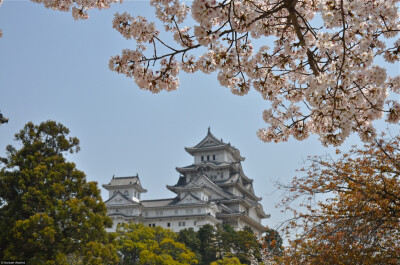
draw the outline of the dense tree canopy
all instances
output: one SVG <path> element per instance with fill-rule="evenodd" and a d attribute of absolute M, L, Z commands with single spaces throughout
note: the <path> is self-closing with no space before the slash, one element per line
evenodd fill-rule
<path fill-rule="evenodd" d="M 185 244 L 190 250 L 196 254 L 196 258 L 199 262 L 201 264 L 202 259 L 202 255 L 200 251 L 200 248 L 201 242 L 198 236 L 198 235 L 197 231 L 196 233 L 193 228 L 188 228 L 190 229 L 184 229 L 178 232 L 178 241 Z"/>
<path fill-rule="evenodd" d="M 218 260 L 211 263 L 209 264 L 212 265 L 240 265 L 243 263 L 240 263 L 239 259 L 235 257 L 225 257 L 223 258 Z"/>
<path fill-rule="evenodd" d="M 283 241 L 278 231 L 269 228 L 263 235 L 260 241 L 261 246 L 260 250 L 260 254 L 265 264 L 268 264 L 267 261 L 271 262 L 275 260 L 283 255 L 284 248 L 283 247 Z"/>
<path fill-rule="evenodd" d="M 193 0 L 190 6 L 178 0 L 150 0 L 150 4 L 154 9 L 163 30 L 171 33 L 171 40 L 161 40 L 156 24 L 141 16 L 132 16 L 128 13 L 116 14 L 112 26 L 121 33 L 124 38 L 136 40 L 136 48 L 123 50 L 121 55 L 113 56 L 109 64 L 112 70 L 134 79 L 140 88 L 156 93 L 162 90 L 171 91 L 179 87 L 179 74 L 181 70 L 188 73 L 201 72 L 208 73 L 217 72 L 220 85 L 231 88 L 233 94 L 244 95 L 252 88 L 259 92 L 272 106 L 262 114 L 268 127 L 257 132 L 262 141 L 286 141 L 291 135 L 300 141 L 312 134 L 318 134 L 323 145 L 339 145 L 353 132 L 357 132 L 363 141 L 370 141 L 375 135 L 375 129 L 371 122 L 384 116 L 389 123 L 397 123 L 400 119 L 400 104 L 398 100 L 387 99 L 390 93 L 400 93 L 400 76 L 390 77 L 377 60 L 393 63 L 400 61 L 400 53 L 398 0 L 238 0 Z M 75 19 L 88 19 L 87 10 L 93 8 L 106 8 L 119 0 L 90 0 L 82 1 L 60 0 L 31 0 L 53 9 L 72 12 Z"/>
<path fill-rule="evenodd" d="M 293 236 L 295 232 L 298 236 L 291 242 L 286 258 L 287 264 L 400 264 L 400 147 L 400 137 L 386 141 L 382 139 L 361 148 L 355 148 L 344 154 L 336 161 L 329 157 L 316 157 L 312 159 L 309 167 L 302 170 L 306 176 L 293 179 L 292 185 L 286 188 L 289 193 L 284 203 L 295 212 L 295 218 L 289 221 L 287 231 Z M 299 199 L 302 201 L 307 212 L 297 212 L 298 207 L 293 203 Z"/>
<path fill-rule="evenodd" d="M 179 233 L 178 238 L 200 257 L 200 265 L 208 265 L 213 262 L 225 262 L 230 261 L 233 255 L 237 261 L 246 264 L 250 264 L 254 260 L 261 260 L 260 251 L 261 245 L 254 233 L 251 229 L 247 228 L 241 231 L 235 231 L 228 223 L 221 226 L 203 225 L 198 232 L 194 232 L 192 229 L 182 230 Z"/>
<path fill-rule="evenodd" d="M 119 225 L 117 229 L 117 247 L 121 256 L 121 264 L 133 265 L 137 264 L 144 265 L 190 265 L 198 263 L 193 252 L 186 248 L 185 244 L 177 242 L 177 234 L 170 230 L 159 227 L 149 227 L 139 224 L 130 223 Z"/>
<path fill-rule="evenodd" d="M 11 145 L 7 146 L 7 158 L 1 158 L 0 181 L 0 259 L 11 259 L 26 260 L 30 264 L 69 264 L 72 260 L 77 264 L 115 264 L 118 260 L 116 249 L 111 243 L 111 238 L 105 231 L 105 226 L 110 226 L 112 221 L 106 214 L 106 208 L 101 198 L 96 182 L 87 182 L 84 173 L 76 169 L 74 163 L 67 162 L 64 156 L 67 152 L 77 152 L 79 148 L 79 142 L 77 138 L 73 137 L 68 138 L 69 130 L 61 124 L 52 121 L 46 121 L 37 126 L 29 122 L 14 138 L 23 146 L 18 150 Z"/>

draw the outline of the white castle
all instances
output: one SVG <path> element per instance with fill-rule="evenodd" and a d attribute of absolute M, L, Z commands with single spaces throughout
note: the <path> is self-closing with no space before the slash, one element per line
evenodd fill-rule
<path fill-rule="evenodd" d="M 205 224 L 215 225 L 220 224 L 229 224 L 236 230 L 240 230 L 247 226 L 260 236 L 265 231 L 265 227 L 261 224 L 262 219 L 270 217 L 264 213 L 262 205 L 258 202 L 262 199 L 256 196 L 253 189 L 253 181 L 244 174 L 241 164 L 245 159 L 235 147 L 216 138 L 208 129 L 207 135 L 200 143 L 193 147 L 185 148 L 188 153 L 194 157 L 194 163 L 188 166 L 175 168 L 180 174 L 178 182 L 172 186 L 167 185 L 168 189 L 177 194 L 174 198 L 150 200 L 141 200 L 141 194 L 148 191 L 142 187 L 138 175 L 129 177 L 113 177 L 109 183 L 102 186 L 109 191 L 109 199 L 105 202 L 109 215 L 115 223 L 110 231 L 115 231 L 117 224 L 131 221 L 153 227 L 158 226 L 171 229 L 176 232 L 186 228 L 192 228 L 196 231 Z"/>

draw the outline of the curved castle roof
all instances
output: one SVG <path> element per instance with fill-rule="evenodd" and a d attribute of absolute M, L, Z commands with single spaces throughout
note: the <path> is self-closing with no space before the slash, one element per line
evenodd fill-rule
<path fill-rule="evenodd" d="M 226 150 L 232 154 L 234 158 L 238 161 L 243 161 L 246 159 L 240 155 L 240 151 L 229 143 L 225 143 L 214 136 L 211 132 L 209 126 L 207 136 L 196 145 L 192 147 L 185 147 L 185 149 L 189 154 L 194 155 L 197 153 L 207 151 Z"/>

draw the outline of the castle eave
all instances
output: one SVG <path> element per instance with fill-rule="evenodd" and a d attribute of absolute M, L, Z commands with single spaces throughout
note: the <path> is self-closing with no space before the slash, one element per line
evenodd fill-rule
<path fill-rule="evenodd" d="M 146 193 L 147 191 L 147 189 L 145 189 L 140 186 L 136 184 L 118 185 L 103 184 L 102 187 L 106 189 L 106 190 L 115 189 L 125 189 L 134 188 L 139 191 L 143 193 Z"/>
<path fill-rule="evenodd" d="M 236 218 L 245 220 L 243 221 L 247 223 L 248 223 L 255 228 L 261 232 L 264 232 L 268 229 L 260 223 L 243 213 L 235 213 L 231 214 L 217 213 L 217 218 L 225 219 Z"/>

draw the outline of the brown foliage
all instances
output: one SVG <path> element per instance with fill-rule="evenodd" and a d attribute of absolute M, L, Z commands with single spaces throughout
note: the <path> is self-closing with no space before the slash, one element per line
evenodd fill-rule
<path fill-rule="evenodd" d="M 282 204 L 294 212 L 294 218 L 287 222 L 285 228 L 288 233 L 297 232 L 296 238 L 291 240 L 284 259 L 285 263 L 296 264 L 400 264 L 400 258 L 400 157 L 399 148 L 400 136 L 390 140 L 377 140 L 372 143 L 366 144 L 361 148 L 353 147 L 349 152 L 342 154 L 337 161 L 328 156 L 310 158 L 310 167 L 301 169 L 305 176 L 298 178 L 294 178 L 290 186 L 283 187 L 288 192 Z M 306 207 L 305 213 L 300 213 L 295 210 L 296 206 Z M 302 204 L 294 206 L 300 198 Z"/>

